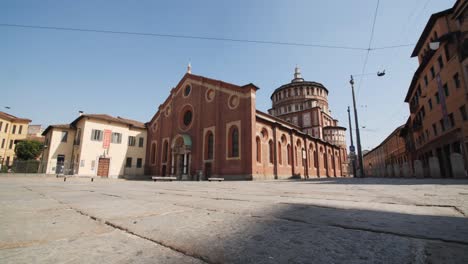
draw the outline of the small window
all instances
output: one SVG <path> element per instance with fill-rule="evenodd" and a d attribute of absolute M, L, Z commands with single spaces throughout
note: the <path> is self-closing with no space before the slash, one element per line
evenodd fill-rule
<path fill-rule="evenodd" d="M 153 143 L 151 145 L 151 163 L 154 164 L 156 163 L 156 145 L 157 144 Z"/>
<path fill-rule="evenodd" d="M 142 168 L 142 158 L 137 158 L 137 163 L 136 167 L 138 168 Z"/>
<path fill-rule="evenodd" d="M 163 157 L 162 161 L 163 163 L 167 162 L 168 158 L 168 141 L 165 141 L 163 147 Z"/>
<path fill-rule="evenodd" d="M 2 139 L 1 148 L 3 149 L 5 146 L 5 139 Z"/>
<path fill-rule="evenodd" d="M 445 123 L 443 119 L 441 119 L 440 122 L 442 132 L 445 131 Z"/>
<path fill-rule="evenodd" d="M 7 122 L 5 128 L 4 132 L 7 133 L 8 131 L 9 124 Z"/>
<path fill-rule="evenodd" d="M 212 132 L 210 131 L 208 131 L 206 137 L 206 149 L 207 147 L 206 158 L 207 160 L 211 160 L 213 159 L 214 147 L 214 137 Z"/>
<path fill-rule="evenodd" d="M 448 116 L 450 129 L 451 128 L 455 127 L 455 121 L 453 113 L 450 113 Z"/>
<path fill-rule="evenodd" d="M 127 157 L 126 159 L 126 163 L 125 167 L 127 168 L 131 168 L 132 166 L 132 158 L 131 157 Z"/>
<path fill-rule="evenodd" d="M 121 133 L 113 132 L 112 134 L 111 143 L 120 144 L 121 144 L 122 139 L 122 135 Z"/>
<path fill-rule="evenodd" d="M 192 111 L 188 110 L 184 113 L 183 120 L 183 122 L 185 126 L 189 126 L 191 124 L 192 120 Z"/>
<path fill-rule="evenodd" d="M 128 139 L 128 146 L 135 146 L 136 144 L 136 137 L 132 136 L 129 136 Z"/>
<path fill-rule="evenodd" d="M 93 129 L 91 135 L 91 140 L 94 141 L 102 141 L 103 136 L 103 132 L 104 131 L 100 130 Z"/>
<path fill-rule="evenodd" d="M 3 124 L 4 123 L 0 121 L 0 131 L 2 128 Z"/>
<path fill-rule="evenodd" d="M 442 57 L 443 56 L 439 56 L 437 60 L 438 60 L 439 67 L 441 70 L 444 66 L 444 63 Z"/>
<path fill-rule="evenodd" d="M 191 86 L 189 85 L 187 85 L 184 90 L 184 96 L 186 97 L 190 94 L 191 90 Z"/>
<path fill-rule="evenodd" d="M 455 86 L 457 89 L 460 88 L 460 82 L 459 75 L 457 72 L 453 77 L 454 82 Z"/>
<path fill-rule="evenodd" d="M 61 142 L 67 142 L 68 136 L 68 131 L 62 131 L 61 140 Z"/>
<path fill-rule="evenodd" d="M 22 134 L 22 132 L 23 126 L 21 126 L 23 125 L 19 126 L 19 130 L 18 134 Z"/>
<path fill-rule="evenodd" d="M 272 165 L 274 162 L 274 149 L 273 142 L 271 139 L 269 142 L 269 161 Z"/>
<path fill-rule="evenodd" d="M 464 105 L 459 108 L 461 116 L 463 121 L 467 121 L 468 119 L 467 113 L 466 110 L 466 106 Z"/>
<path fill-rule="evenodd" d="M 15 134 L 16 130 L 16 125 L 13 125 L 12 130 L 12 134 Z"/>
<path fill-rule="evenodd" d="M 256 159 L 257 163 L 261 163 L 261 141 L 259 137 L 257 135 L 256 140 Z"/>
<path fill-rule="evenodd" d="M 230 129 L 230 157 L 239 157 L 239 132 L 237 127 L 236 126 L 232 126 Z"/>
<path fill-rule="evenodd" d="M 450 53 L 449 46 L 450 45 L 446 44 L 444 46 L 444 50 L 447 63 L 448 62 L 450 58 Z"/>
<path fill-rule="evenodd" d="M 12 149 L 13 147 L 14 141 L 12 140 L 10 140 L 9 145 L 9 149 Z"/>
<path fill-rule="evenodd" d="M 144 139 L 145 138 L 141 137 L 140 136 L 138 145 L 141 149 L 143 147 L 144 143 Z"/>
<path fill-rule="evenodd" d="M 445 83 L 443 87 L 445 95 L 446 96 L 448 97 L 449 95 L 449 91 L 447 83 L 446 85 Z"/>

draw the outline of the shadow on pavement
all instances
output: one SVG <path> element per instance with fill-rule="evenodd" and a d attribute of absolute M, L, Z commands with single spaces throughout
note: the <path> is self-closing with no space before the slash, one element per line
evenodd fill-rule
<path fill-rule="evenodd" d="M 364 178 L 311 178 L 306 181 L 312 184 L 345 184 L 349 185 L 356 184 L 382 185 L 423 185 L 427 184 L 434 185 L 455 185 L 468 184 L 468 179 L 442 178 L 373 178 L 368 177 Z"/>

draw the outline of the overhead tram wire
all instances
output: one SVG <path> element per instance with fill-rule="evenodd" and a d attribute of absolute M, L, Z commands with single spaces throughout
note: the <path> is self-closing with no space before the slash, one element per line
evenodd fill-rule
<path fill-rule="evenodd" d="M 98 30 L 96 29 L 74 28 L 66 27 L 40 26 L 32 25 L 10 24 L 0 23 L 0 26 L 9 27 L 24 28 L 28 28 L 49 30 L 71 31 L 96 33 L 115 34 L 134 35 L 155 37 L 172 38 L 193 39 L 204 40 L 217 41 L 236 42 L 279 45 L 290 46 L 315 47 L 314 48 L 340 49 L 347 50 L 366 50 L 366 48 L 358 47 L 343 46 L 333 45 L 326 45 L 307 43 L 288 42 L 272 41 L 258 40 L 244 39 L 240 39 L 217 37 L 210 37 L 190 35 L 167 34 L 157 33 L 134 32 L 126 31 Z"/>
<path fill-rule="evenodd" d="M 359 81 L 359 85 L 357 91 L 357 97 L 359 97 L 360 87 L 361 89 L 362 82 L 367 65 L 370 51 L 372 50 L 371 47 L 374 35 L 376 22 L 378 12 L 380 1 L 381 0 L 377 0 L 377 2 L 374 14 L 371 32 L 368 46 L 364 62 L 363 67 L 361 73 L 362 74 Z"/>
<path fill-rule="evenodd" d="M 356 51 L 365 51 L 389 49 L 404 47 L 414 44 L 407 44 L 391 46 L 371 48 L 356 47 L 335 45 L 327 45 L 308 43 L 290 42 L 270 41 L 262 40 L 240 39 L 217 37 L 210 37 L 190 35 L 166 34 L 159 33 L 137 32 L 123 31 L 105 30 L 67 27 L 45 26 L 30 25 L 16 24 L 0 23 L 0 27 L 22 28 L 26 28 L 44 30 L 70 31 L 79 32 L 85 32 L 107 34 L 111 34 L 132 35 L 152 37 L 171 38 L 192 39 L 213 41 L 236 42 L 243 43 L 276 45 L 306 47 L 317 48 L 338 49 Z"/>
<path fill-rule="evenodd" d="M 398 39 L 399 42 L 403 42 L 407 41 L 408 35 L 408 31 L 410 27 L 414 22 L 416 20 L 423 14 L 431 0 L 422 0 L 420 4 L 418 1 L 408 16 L 405 23 L 402 25 L 401 32 Z M 383 120 L 386 120 L 387 123 L 396 121 L 400 122 L 402 116 L 400 115 L 402 111 L 406 106 L 406 102 L 400 102 L 400 104 L 393 113 Z M 396 59 L 400 54 L 402 50 L 393 51 L 392 62 L 396 60 Z M 411 45 L 410 43 L 406 45 L 398 45 L 401 46 L 415 46 L 416 44 Z M 406 120 L 408 116 L 404 115 L 404 119 Z M 421 5 L 423 1 L 424 1 L 424 5 Z"/>

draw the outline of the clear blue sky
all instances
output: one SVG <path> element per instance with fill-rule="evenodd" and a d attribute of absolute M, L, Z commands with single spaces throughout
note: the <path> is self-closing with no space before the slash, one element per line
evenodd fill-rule
<path fill-rule="evenodd" d="M 261 88 L 257 93 L 257 108 L 265 112 L 271 105 L 270 96 L 273 90 L 292 79 L 295 65 L 299 65 L 306 80 L 321 82 L 328 88 L 330 107 L 334 116 L 339 119 L 340 125 L 348 127 L 347 106 L 352 104 L 348 81 L 350 74 L 360 74 L 364 61 L 365 51 L 336 50 L 319 48 L 240 43 L 77 32 L 0 27 L 0 110 L 32 119 L 34 124 L 69 123 L 76 117 L 79 109 L 89 113 L 103 113 L 122 116 L 146 122 L 152 117 L 168 94 L 171 87 L 175 86 L 183 75 L 190 59 L 195 74 L 243 85 L 252 82 Z M 2 0 L 0 4 L 0 23 L 173 34 L 346 46 L 367 47 L 369 40 L 376 0 L 302 0 L 250 0 L 228 1 L 205 0 L 141 1 L 42 1 Z M 386 69 L 387 75 L 382 78 L 371 75 L 364 78 L 357 96 L 362 130 L 363 149 L 368 149 L 377 145 L 395 128 L 405 122 L 409 112 L 408 107 L 403 101 L 411 79 L 417 65 L 417 58 L 410 58 L 413 46 L 403 48 L 371 51 L 366 73 Z M 455 0 L 381 0 L 375 28 L 373 47 L 415 43 L 431 14 L 451 7 Z M 10 105 L 11 110 L 3 109 Z"/>

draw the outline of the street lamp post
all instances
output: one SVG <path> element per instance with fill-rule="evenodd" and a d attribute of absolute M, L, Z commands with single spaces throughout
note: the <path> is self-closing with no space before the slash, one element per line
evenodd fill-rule
<path fill-rule="evenodd" d="M 350 85 L 351 83 L 352 92 L 353 104 L 355 119 L 356 130 L 357 144 L 357 157 L 359 160 L 359 165 L 361 173 L 361 177 L 365 177 L 365 174 L 364 170 L 361 144 L 360 137 L 360 133 L 358 119 L 356 104 L 354 88 L 354 80 L 352 75 L 351 74 Z"/>
<path fill-rule="evenodd" d="M 350 141 L 351 139 L 350 151 L 352 163 L 353 175 L 355 177 L 357 177 L 356 172 L 356 167 L 355 152 L 355 148 L 353 142 L 352 121 L 351 123 L 351 119 L 350 108 L 348 105 L 348 115 L 350 131 Z"/>

